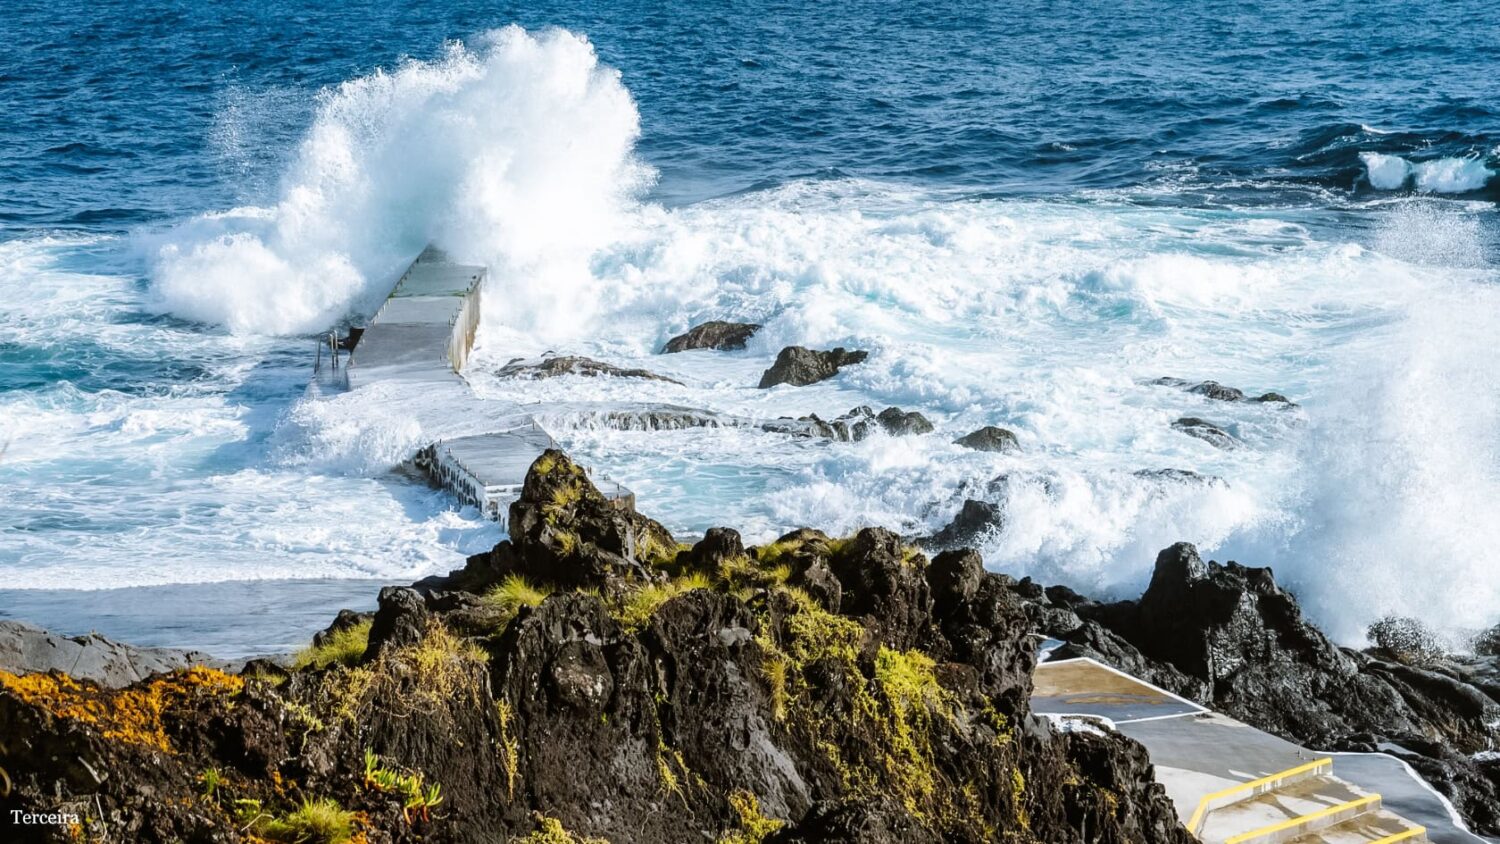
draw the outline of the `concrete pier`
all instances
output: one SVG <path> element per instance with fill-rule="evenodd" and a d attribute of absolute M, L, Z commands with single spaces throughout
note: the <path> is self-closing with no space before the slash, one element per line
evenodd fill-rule
<path fill-rule="evenodd" d="M 427 444 L 419 449 L 415 463 L 439 485 L 503 525 L 533 460 L 554 441 L 533 416 L 517 405 L 478 399 L 461 374 L 472 350 L 480 320 L 487 269 L 482 266 L 461 264 L 429 245 L 394 284 L 390 295 L 364 328 L 351 331 L 349 341 L 321 343 L 309 394 L 315 398 L 334 398 L 352 411 L 409 420 L 419 425 Z M 634 506 L 633 492 L 606 478 L 594 479 L 602 493 L 624 506 Z"/>

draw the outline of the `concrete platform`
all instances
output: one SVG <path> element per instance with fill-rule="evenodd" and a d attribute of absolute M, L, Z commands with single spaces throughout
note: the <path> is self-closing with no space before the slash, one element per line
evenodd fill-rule
<path fill-rule="evenodd" d="M 415 422 L 425 443 L 418 451 L 415 463 L 462 502 L 476 506 L 488 517 L 505 523 L 509 503 L 517 497 L 532 461 L 555 442 L 530 413 L 514 403 L 487 401 L 477 397 L 462 376 L 479 325 L 486 267 L 458 263 L 429 245 L 394 284 L 390 296 L 362 330 L 352 350 L 341 356 L 333 344 L 323 343 L 309 394 L 310 399 L 336 403 L 339 411 L 389 426 Z M 621 485 L 605 478 L 595 480 L 602 493 L 625 506 L 634 506 L 634 495 Z"/>
<path fill-rule="evenodd" d="M 1425 838 L 1414 836 L 1398 840 L 1474 844 L 1487 841 L 1464 828 L 1451 806 L 1405 764 L 1391 755 L 1318 753 L 1192 703 L 1088 658 L 1040 663 L 1035 674 L 1034 711 L 1056 717 L 1089 717 L 1141 742 L 1149 751 L 1157 776 L 1185 823 L 1190 822 L 1204 798 L 1325 759 L 1333 760 L 1312 779 L 1291 778 L 1265 794 L 1250 793 L 1248 802 L 1205 812 L 1201 841 L 1220 842 L 1358 800 L 1363 796 L 1380 795 L 1379 805 L 1317 831 L 1293 828 L 1246 840 L 1244 844 L 1268 844 L 1273 841 L 1331 842 L 1382 841 L 1417 827 L 1425 828 Z"/>

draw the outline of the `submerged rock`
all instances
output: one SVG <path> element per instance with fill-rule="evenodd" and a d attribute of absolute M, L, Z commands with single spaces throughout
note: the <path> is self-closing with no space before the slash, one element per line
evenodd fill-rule
<path fill-rule="evenodd" d="M 889 407 L 877 413 L 869 406 L 859 406 L 832 420 L 824 420 L 815 414 L 795 418 L 784 418 L 762 423 L 758 426 L 769 432 L 791 434 L 795 436 L 818 437 L 844 442 L 863 440 L 878 428 L 893 436 L 919 435 L 931 432 L 935 427 L 918 411 L 905 411 L 896 407 Z"/>
<path fill-rule="evenodd" d="M 744 349 L 748 341 L 762 326 L 758 324 L 729 322 L 714 320 L 693 327 L 685 333 L 672 338 L 662 347 L 661 354 L 674 353 L 699 349 L 732 350 Z"/>
<path fill-rule="evenodd" d="M 867 359 L 869 352 L 858 350 L 847 350 L 841 347 L 825 351 L 815 350 L 797 346 L 790 346 L 782 349 L 773 365 L 764 372 L 758 386 L 763 389 L 782 384 L 790 384 L 794 386 L 805 386 L 835 377 L 842 367 L 860 363 Z"/>
<path fill-rule="evenodd" d="M 1280 393 L 1274 392 L 1266 392 L 1253 398 L 1247 398 L 1246 394 L 1240 389 L 1224 385 L 1212 380 L 1196 383 L 1173 377 L 1163 377 L 1147 382 L 1152 385 L 1174 387 L 1215 400 L 1231 402 L 1251 401 L 1262 403 L 1281 403 L 1295 408 L 1296 404 Z"/>
<path fill-rule="evenodd" d="M 994 426 L 985 426 L 955 440 L 956 444 L 975 450 L 999 453 L 1017 451 L 1020 447 L 1019 441 L 1013 432 L 1007 429 Z"/>
<path fill-rule="evenodd" d="M 1238 447 L 1239 441 L 1224 429 L 1213 423 L 1197 417 L 1182 417 L 1172 422 L 1172 427 L 1188 435 L 1204 441 L 1217 448 L 1228 450 Z"/>
<path fill-rule="evenodd" d="M 601 838 L 614 842 L 713 841 L 988 842 L 1001 833 L 1020 842 L 1190 843 L 1140 746 L 1117 732 L 1061 733 L 1028 712 L 1035 647 L 1024 603 L 970 551 L 928 558 L 887 531 L 872 529 L 838 540 L 808 529 L 748 550 L 733 530 L 715 529 L 689 549 L 649 518 L 612 506 L 568 457 L 550 450 L 534 463 L 511 514 L 511 538 L 449 576 L 383 592 L 373 620 L 347 616 L 322 641 L 328 657 L 274 676 L 240 677 L 197 668 L 112 692 L 50 674 L 36 680 L 0 673 L 0 753 L 12 786 L 3 807 L 25 811 L 79 811 L 85 837 L 107 828 L 112 839 L 149 842 L 274 838 L 278 840 L 475 842 Z"/>
<path fill-rule="evenodd" d="M 534 360 L 519 360 L 510 362 L 495 373 L 500 378 L 522 378 L 539 379 L 570 375 L 593 377 L 601 376 L 646 379 L 681 385 L 679 381 L 640 368 L 623 368 L 582 356 L 555 356 Z"/>

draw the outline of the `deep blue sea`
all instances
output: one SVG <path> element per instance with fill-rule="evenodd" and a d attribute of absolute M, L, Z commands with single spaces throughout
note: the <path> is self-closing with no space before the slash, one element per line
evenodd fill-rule
<path fill-rule="evenodd" d="M 998 504 L 1005 520 L 981 542 L 990 567 L 1111 596 L 1138 592 L 1160 547 L 1186 539 L 1214 557 L 1273 567 L 1336 637 L 1358 643 L 1366 623 L 1388 612 L 1423 618 L 1456 638 L 1500 620 L 1500 215 L 1500 6 L 1477 2 L 1018 3 L 156 2 L 12 0 L 0 18 L 0 564 L 0 616 L 233 655 L 294 647 L 343 605 L 369 605 L 377 586 L 446 570 L 502 538 L 497 528 L 398 469 L 423 439 L 397 408 L 333 409 L 302 402 L 315 334 L 368 308 L 426 242 L 492 268 L 484 326 L 468 377 L 482 395 L 549 408 L 650 401 L 763 417 L 899 405 L 928 415 L 937 434 L 828 445 L 737 429 L 651 433 L 599 430 L 584 414 L 552 413 L 547 424 L 569 450 L 638 491 L 641 508 L 685 535 L 725 523 L 760 541 L 804 523 L 836 532 L 879 523 L 914 535 L 941 527 L 969 497 Z M 670 374 L 683 384 L 588 378 L 519 383 L 492 376 L 499 363 L 548 350 L 575 352 Z M 784 344 L 867 348 L 870 362 L 813 388 L 756 390 L 757 377 Z M 714 317 L 766 324 L 744 353 L 653 355 L 667 337 Z M 1220 401 L 1150 381 L 1165 376 L 1286 394 L 1297 406 Z M 950 441 L 986 423 L 1013 429 L 1020 452 L 984 455 Z M 1180 416 L 1207 418 L 1234 438 L 1225 450 L 1172 429 Z"/>

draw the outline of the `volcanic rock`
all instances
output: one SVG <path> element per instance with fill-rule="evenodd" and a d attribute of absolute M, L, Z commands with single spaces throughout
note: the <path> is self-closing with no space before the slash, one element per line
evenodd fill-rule
<path fill-rule="evenodd" d="M 758 324 L 729 322 L 714 320 L 693 327 L 683 334 L 670 339 L 662 349 L 661 353 L 674 353 L 697 349 L 738 350 L 745 348 L 747 342 L 762 326 Z"/>
<path fill-rule="evenodd" d="M 142 648 L 114 641 L 96 633 L 80 636 L 63 636 L 20 621 L 0 621 L 0 669 L 14 674 L 44 673 L 58 671 L 108 687 L 121 687 L 147 678 L 153 675 L 180 669 L 196 664 L 222 665 L 203 653 L 159 648 Z"/>
<path fill-rule="evenodd" d="M 922 540 L 923 545 L 936 549 L 967 547 L 971 546 L 984 535 L 999 531 L 1004 525 L 1003 510 L 999 505 L 976 499 L 966 499 L 952 521 L 936 533 Z"/>
<path fill-rule="evenodd" d="M 154 678 L 115 692 L 52 674 L 34 680 L 0 672 L 0 754 L 11 784 L 0 810 L 76 812 L 120 841 L 228 841 L 274 834 L 302 840 L 296 813 L 314 801 L 364 839 L 399 844 L 509 841 L 534 833 L 556 841 L 601 837 L 613 842 L 720 841 L 983 842 L 1006 830 L 1035 842 L 1190 842 L 1139 744 L 1115 732 L 1059 732 L 1027 709 L 1036 654 L 1026 603 L 970 551 L 928 559 L 887 531 L 870 529 L 840 540 L 807 529 L 747 550 L 733 531 L 718 528 L 687 550 L 654 521 L 610 504 L 566 456 L 551 450 L 537 459 L 511 512 L 511 538 L 447 577 L 383 592 L 365 653 L 271 677 L 243 677 L 202 669 Z M 480 603 L 498 613 L 490 630 L 464 633 Z M 362 627 L 347 615 L 345 635 Z"/>
<path fill-rule="evenodd" d="M 841 347 L 826 351 L 814 350 L 798 346 L 790 346 L 782 349 L 773 365 L 764 372 L 758 386 L 764 389 L 780 384 L 790 384 L 794 386 L 805 386 L 835 377 L 842 367 L 860 363 L 866 360 L 868 352 L 860 350 L 847 350 Z"/>
<path fill-rule="evenodd" d="M 994 426 L 985 426 L 961 437 L 954 443 L 975 450 L 990 452 L 1007 452 L 1019 450 L 1020 444 L 1014 433 L 1007 429 Z"/>

